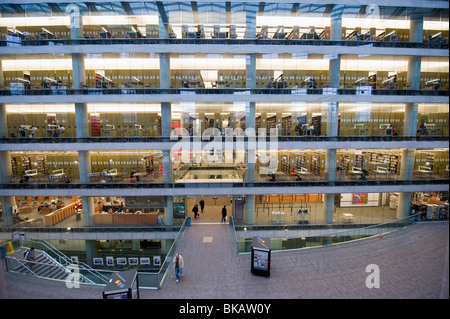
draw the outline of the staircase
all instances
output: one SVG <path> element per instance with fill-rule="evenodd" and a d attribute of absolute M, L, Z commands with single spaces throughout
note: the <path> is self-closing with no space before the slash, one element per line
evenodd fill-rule
<path fill-rule="evenodd" d="M 69 275 L 75 274 L 72 268 L 68 266 L 73 263 L 70 259 L 46 241 L 30 241 L 29 245 L 18 247 L 13 254 L 8 255 L 8 271 L 19 273 L 25 275 L 49 279 L 65 281 Z M 106 283 L 109 279 L 89 266 L 83 263 L 77 264 L 79 271 L 76 275 L 80 274 L 78 278 L 80 284 L 97 284 L 101 285 Z M 44 250 L 35 249 L 35 261 L 29 261 L 24 258 L 24 254 L 27 249 L 30 249 L 26 246 L 42 247 Z"/>

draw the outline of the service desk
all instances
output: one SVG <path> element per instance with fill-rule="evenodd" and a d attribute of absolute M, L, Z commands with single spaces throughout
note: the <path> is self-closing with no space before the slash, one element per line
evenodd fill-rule
<path fill-rule="evenodd" d="M 142 213 L 137 212 L 135 213 L 110 213 L 100 212 L 94 214 L 94 223 L 98 225 L 154 225 L 158 224 L 158 218 L 159 214 L 158 212 Z"/>

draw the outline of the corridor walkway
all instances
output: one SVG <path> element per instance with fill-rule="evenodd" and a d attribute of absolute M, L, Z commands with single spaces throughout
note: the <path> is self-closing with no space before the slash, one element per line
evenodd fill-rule
<path fill-rule="evenodd" d="M 177 284 L 171 272 L 160 290 L 141 290 L 141 299 L 229 299 L 275 299 L 279 298 L 290 299 L 404 299 L 448 299 L 449 295 L 448 277 L 449 235 L 448 222 L 425 222 L 381 236 L 342 244 L 295 251 L 277 252 L 272 254 L 272 265 L 270 278 L 255 276 L 250 273 L 250 255 L 237 255 L 233 245 L 232 230 L 228 224 L 193 224 L 185 233 L 179 252 L 183 255 L 185 262 L 185 274 L 181 281 Z M 84 286 L 78 289 L 67 289 L 64 283 L 24 277 L 10 273 L 4 273 L 7 298 L 15 299 L 32 298 L 55 299 L 100 299 L 103 288 Z M 368 275 L 365 268 L 370 264 L 378 265 L 380 272 L 380 288 L 367 288 L 365 283 Z"/>

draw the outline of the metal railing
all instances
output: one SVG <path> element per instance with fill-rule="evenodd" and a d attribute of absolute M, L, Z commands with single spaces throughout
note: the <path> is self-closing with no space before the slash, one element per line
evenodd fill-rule
<path fill-rule="evenodd" d="M 323 88 L 309 89 L 287 88 L 193 88 L 171 88 L 167 89 L 155 88 L 95 88 L 73 89 L 65 89 L 58 88 L 54 89 L 6 89 L 0 90 L 0 96 L 20 96 L 24 95 L 31 96 L 56 95 L 68 95 L 72 96 L 89 95 L 125 95 L 130 94 L 153 95 L 159 95 L 163 94 L 170 95 L 182 95 L 186 94 L 205 95 L 237 95 L 241 94 L 248 95 L 328 95 Z M 424 90 L 402 89 L 388 90 L 390 89 L 372 89 L 370 95 L 383 96 L 440 96 L 449 97 L 449 90 Z M 358 95 L 359 90 L 355 89 L 348 89 L 338 88 L 333 95 L 337 96 Z"/>
<path fill-rule="evenodd" d="M 191 45 L 252 45 L 265 46 L 269 45 L 286 46 L 312 46 L 333 46 L 356 47 L 403 48 L 428 49 L 438 49 L 449 50 L 449 43 L 404 42 L 374 41 L 331 40 L 319 39 L 314 40 L 310 39 L 223 39 L 213 38 L 209 39 L 203 38 L 180 38 L 182 39 L 172 38 L 167 39 L 159 38 L 110 38 L 86 39 L 50 39 L 28 40 L 21 40 L 20 43 L 4 40 L 0 41 L 0 47 L 5 47 L 10 45 L 31 46 L 64 45 L 64 46 L 87 45 L 140 45 L 144 44 L 159 45 L 178 45 L 182 44 Z"/>
<path fill-rule="evenodd" d="M 90 137 L 0 137 L 0 144 L 31 144 L 35 143 L 40 144 L 78 143 L 171 143 L 175 143 L 183 139 L 183 141 L 187 139 L 191 142 L 196 138 L 200 138 L 204 142 L 219 138 L 216 136 L 204 136 L 206 137 L 194 136 L 173 137 L 165 136 L 117 136 L 113 137 L 105 136 L 99 137 L 94 136 Z M 449 136 L 433 135 L 391 135 L 353 135 L 335 136 L 317 135 L 319 136 L 277 135 L 278 142 L 363 142 L 408 142 L 449 141 Z M 237 136 L 220 136 L 221 142 L 247 142 L 256 139 L 261 142 L 262 141 L 270 142 L 271 136 L 261 137 Z"/>
<path fill-rule="evenodd" d="M 7 270 L 22 270 L 20 273 L 47 279 L 66 280 L 72 273 L 72 269 L 76 268 L 79 272 L 80 284 L 86 284 L 104 286 L 108 281 L 112 273 L 121 271 L 96 268 L 95 269 L 83 262 L 79 262 L 74 264 L 72 260 L 50 244 L 44 241 L 28 240 L 24 241 L 12 241 L 16 248 L 21 247 L 34 246 L 36 249 L 41 248 L 43 254 L 54 262 L 51 264 L 36 262 L 30 262 L 24 259 L 9 255 L 6 256 Z M 171 262 L 175 255 L 182 240 L 187 224 L 186 226 L 186 218 L 179 229 L 171 247 L 166 255 L 162 264 L 158 271 L 154 272 L 142 271 L 138 271 L 140 288 L 160 289 L 164 281 L 169 274 Z M 37 266 L 46 268 L 46 271 L 40 271 L 38 275 L 34 270 Z M 66 274 L 61 279 L 61 271 Z M 56 277 L 57 272 L 59 278 Z"/>
<path fill-rule="evenodd" d="M 231 187 L 236 188 L 245 188 L 288 187 L 305 187 L 348 186 L 360 187 L 361 186 L 388 186 L 422 185 L 426 184 L 433 185 L 437 185 L 448 184 L 448 178 L 436 178 L 432 179 L 428 178 L 407 180 L 386 178 L 361 180 L 362 179 L 340 180 L 330 181 L 316 177 L 318 179 L 294 181 L 275 181 L 235 182 L 211 183 L 194 183 L 152 182 L 139 182 L 131 183 L 125 182 L 103 183 L 78 183 L 74 182 L 68 183 L 33 183 L 29 182 L 25 183 L 4 183 L 0 184 L 0 189 L 6 189 L 10 190 L 15 189 L 45 189 L 49 190 L 56 189 L 168 189 L 191 188 L 227 188 Z"/>

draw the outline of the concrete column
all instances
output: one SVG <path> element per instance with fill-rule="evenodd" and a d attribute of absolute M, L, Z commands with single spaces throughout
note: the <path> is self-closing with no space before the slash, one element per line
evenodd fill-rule
<path fill-rule="evenodd" d="M 81 198 L 82 202 L 83 226 L 87 227 L 92 226 L 95 226 L 94 219 L 94 206 L 95 206 L 93 197 L 85 197 L 85 196 Z"/>
<path fill-rule="evenodd" d="M 342 38 L 342 14 L 344 9 L 344 5 L 334 5 L 330 15 L 331 26 L 330 27 L 330 40 L 341 40 Z"/>
<path fill-rule="evenodd" d="M 256 14 L 257 6 L 248 3 L 245 5 L 249 8 L 246 9 L 246 32 L 245 34 L 246 38 L 252 39 L 256 38 Z"/>
<path fill-rule="evenodd" d="M 92 171 L 91 166 L 91 156 L 90 151 L 80 151 L 82 150 L 78 151 L 78 159 L 79 165 L 80 183 L 89 183 L 90 179 L 89 175 Z"/>
<path fill-rule="evenodd" d="M 340 55 L 332 55 L 330 56 L 329 65 L 329 76 L 330 84 L 332 88 L 340 88 Z"/>
<path fill-rule="evenodd" d="M 72 56 L 72 71 L 73 83 L 72 85 L 73 89 L 81 89 L 82 87 L 81 83 L 85 83 L 86 82 L 85 75 L 85 70 L 84 55 L 82 54 L 73 53 Z"/>
<path fill-rule="evenodd" d="M 12 172 L 10 155 L 10 151 L 0 151 L 0 183 L 10 183 L 11 179 Z M 12 208 L 16 203 L 14 196 L 1 196 L 2 212 L 5 226 L 11 226 L 14 224 L 12 212 Z M 0 136 L 7 137 L 7 119 L 6 108 L 5 104 L 0 104 Z"/>
<path fill-rule="evenodd" d="M 414 103 L 408 103 L 405 105 L 404 124 L 404 130 L 403 135 L 410 136 L 416 136 L 417 131 L 418 111 L 418 104 Z"/>
<path fill-rule="evenodd" d="M 410 180 L 413 178 L 414 156 L 414 149 L 406 149 L 402 151 L 401 161 L 401 165 L 400 178 L 403 180 Z M 407 192 L 407 193 L 399 193 L 399 199 L 397 211 L 397 218 L 400 219 L 408 217 L 410 215 L 411 203 L 411 193 Z"/>
<path fill-rule="evenodd" d="M 76 131 L 77 137 L 89 137 L 89 117 L 86 103 L 75 103 L 76 128 Z"/>
<path fill-rule="evenodd" d="M 95 240 L 85 240 L 86 261 L 87 264 L 91 266 L 93 266 L 93 258 L 97 257 L 97 241 Z"/>
<path fill-rule="evenodd" d="M 248 54 L 246 60 L 246 87 L 252 89 L 252 88 L 256 88 L 256 55 L 254 54 Z"/>
<path fill-rule="evenodd" d="M 253 195 L 246 195 L 245 198 L 245 223 L 249 225 L 253 225 L 254 224 L 255 210 L 255 196 Z"/>
<path fill-rule="evenodd" d="M 166 102 L 162 102 L 161 105 L 161 126 L 162 136 L 169 137 L 171 134 L 172 127 L 171 110 L 171 103 Z"/>
<path fill-rule="evenodd" d="M 256 150 L 254 149 L 247 149 L 246 164 L 246 182 L 254 182 L 255 180 L 255 172 L 256 154 Z M 255 129 L 255 102 L 248 102 L 246 108 L 246 129 Z"/>
<path fill-rule="evenodd" d="M 397 219 L 401 219 L 405 218 L 409 216 L 411 211 L 411 193 L 401 193 L 400 192 L 399 197 L 397 212 Z"/>
<path fill-rule="evenodd" d="M 3 88 L 4 86 L 4 80 L 3 73 L 2 64 L 1 55 L 0 57 L 0 88 Z"/>
<path fill-rule="evenodd" d="M 423 17 L 421 14 L 411 15 L 410 25 L 409 42 L 423 42 Z"/>
<path fill-rule="evenodd" d="M 420 88 L 420 84 L 421 62 L 421 57 L 419 56 L 409 56 L 408 59 L 407 79 L 407 83 L 411 86 L 408 87 L 413 90 L 419 90 Z"/>
<path fill-rule="evenodd" d="M 414 149 L 404 149 L 402 152 L 401 156 L 401 160 L 400 167 L 401 165 L 400 172 L 400 178 L 403 180 L 411 180 L 413 177 L 414 157 Z"/>
<path fill-rule="evenodd" d="M 323 214 L 325 222 L 325 224 L 331 224 L 333 223 L 334 209 L 334 200 L 335 194 L 324 194 L 323 197 Z"/>
<path fill-rule="evenodd" d="M 159 14 L 158 28 L 159 34 L 159 38 L 161 39 L 165 39 L 169 38 L 169 34 L 168 29 L 169 31 L 169 26 L 167 21 L 164 21 L 164 16 L 163 18 L 161 14 Z"/>
<path fill-rule="evenodd" d="M 6 138 L 7 136 L 8 138 L 7 118 L 6 105 L 2 103 L 0 103 L 0 137 Z"/>
<path fill-rule="evenodd" d="M 160 88 L 165 89 L 169 88 L 171 87 L 170 76 L 170 54 L 168 53 L 160 53 Z"/>
<path fill-rule="evenodd" d="M 167 183 L 172 183 L 173 181 L 172 159 L 172 155 L 170 150 L 164 150 L 163 153 L 163 176 L 163 181 Z"/>
<path fill-rule="evenodd" d="M 82 21 L 82 17 L 80 9 L 76 4 L 69 4 L 66 9 L 66 12 L 69 13 L 70 19 L 70 31 L 71 39 L 81 39 L 82 37 L 82 27 L 83 29 Z"/>
<path fill-rule="evenodd" d="M 169 226 L 172 225 L 173 225 L 173 196 L 166 196 L 166 205 L 164 215 L 165 225 Z"/>
<path fill-rule="evenodd" d="M 10 183 L 11 179 L 12 171 L 10 155 L 10 151 L 0 151 L 0 183 Z"/>
<path fill-rule="evenodd" d="M 338 103 L 336 102 L 328 102 L 330 103 L 325 103 L 326 107 L 327 108 L 323 108 L 322 113 L 326 113 L 327 126 L 327 130 L 326 132 L 327 136 L 338 136 Z"/>
<path fill-rule="evenodd" d="M 14 224 L 12 209 L 13 206 L 16 205 L 16 201 L 14 196 L 2 196 L 1 199 L 2 206 L 2 210 L 4 226 L 6 227 L 13 226 Z"/>
<path fill-rule="evenodd" d="M 327 177 L 328 181 L 335 181 L 336 179 L 336 169 L 337 165 L 336 160 L 336 149 L 328 149 L 326 152 L 326 164 Z"/>

